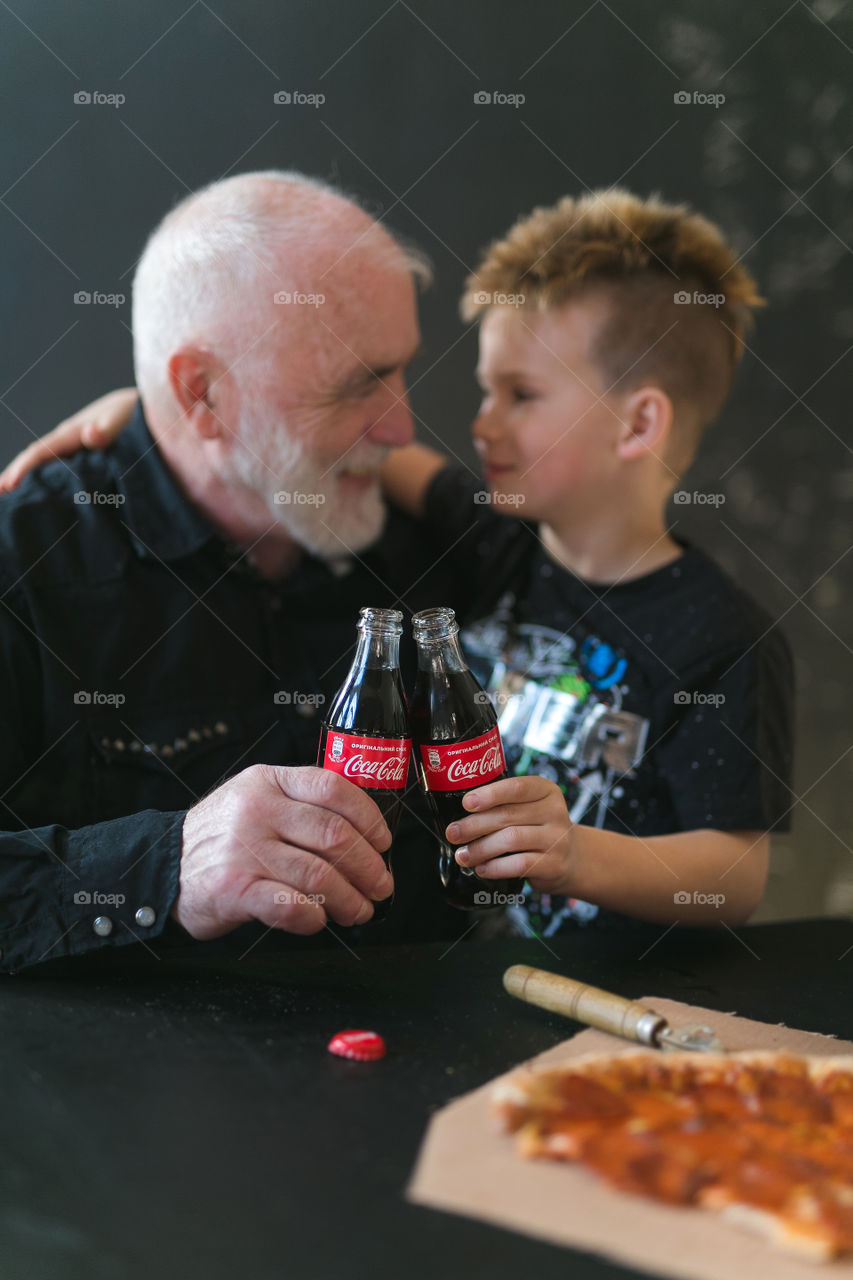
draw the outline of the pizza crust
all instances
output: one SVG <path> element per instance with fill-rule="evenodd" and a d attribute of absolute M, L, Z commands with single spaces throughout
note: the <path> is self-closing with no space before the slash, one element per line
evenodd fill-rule
<path fill-rule="evenodd" d="M 702 1207 L 719 1212 L 721 1220 L 735 1227 L 761 1236 L 773 1247 L 798 1256 L 807 1261 L 822 1263 L 831 1262 L 837 1255 L 836 1251 L 828 1241 L 808 1230 L 806 1226 L 786 1220 L 773 1213 L 748 1204 L 737 1202 L 715 1205 L 710 1198 L 702 1201 Z"/>

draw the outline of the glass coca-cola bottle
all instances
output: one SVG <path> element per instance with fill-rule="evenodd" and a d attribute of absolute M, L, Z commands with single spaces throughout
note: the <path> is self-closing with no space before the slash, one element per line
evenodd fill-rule
<path fill-rule="evenodd" d="M 485 880 L 477 876 L 472 868 L 462 868 L 455 860 L 453 847 L 446 841 L 445 830 L 451 822 L 470 816 L 461 803 L 466 792 L 508 776 L 496 715 L 488 697 L 466 663 L 459 646 L 458 627 L 452 608 L 433 608 L 413 615 L 413 629 L 418 651 L 418 671 L 410 714 L 415 761 L 421 788 L 426 796 L 439 846 L 439 871 L 446 901 L 456 907 L 504 906 L 514 902 L 524 886 L 521 879 Z"/>
<path fill-rule="evenodd" d="M 397 610 L 365 607 L 360 610 L 356 653 L 350 670 L 323 723 L 317 761 L 318 766 L 340 774 L 365 790 L 378 806 L 393 837 L 400 818 L 411 750 L 408 714 L 399 668 L 399 643 L 402 630 L 402 613 Z M 385 917 L 393 899 L 375 903 L 374 919 Z M 391 871 L 389 850 L 383 857 Z"/>

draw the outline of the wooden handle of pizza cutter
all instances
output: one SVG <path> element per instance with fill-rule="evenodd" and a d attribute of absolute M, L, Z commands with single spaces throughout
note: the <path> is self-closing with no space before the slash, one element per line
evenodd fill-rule
<path fill-rule="evenodd" d="M 656 1033 L 666 1025 L 666 1019 L 644 1006 L 614 994 L 551 972 L 524 965 L 515 965 L 504 971 L 503 984 L 508 993 L 519 999 L 619 1036 L 645 1044 L 654 1045 Z"/>

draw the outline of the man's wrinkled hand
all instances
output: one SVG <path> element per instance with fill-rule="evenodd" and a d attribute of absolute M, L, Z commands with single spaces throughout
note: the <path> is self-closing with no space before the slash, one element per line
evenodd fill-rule
<path fill-rule="evenodd" d="M 365 923 L 373 914 L 373 901 L 389 897 L 394 884 L 381 855 L 391 846 L 391 835 L 376 804 L 363 790 L 337 774 L 317 768 L 254 765 L 224 783 L 188 812 L 184 821 L 179 894 L 170 913 L 196 940 L 216 938 L 253 919 L 294 934 L 315 934 L 331 920 L 345 927 Z"/>

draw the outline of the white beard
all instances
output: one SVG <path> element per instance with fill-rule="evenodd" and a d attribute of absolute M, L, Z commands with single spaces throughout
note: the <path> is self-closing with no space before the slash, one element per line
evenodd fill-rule
<path fill-rule="evenodd" d="M 263 498 L 273 518 L 305 549 L 325 560 L 339 560 L 364 550 L 377 540 L 383 528 L 387 512 L 378 482 L 361 492 L 345 492 L 339 473 L 346 469 L 378 470 L 389 449 L 365 441 L 357 444 L 340 460 L 331 464 L 312 457 L 302 441 L 292 435 L 281 420 L 271 423 L 261 404 L 252 401 L 246 406 L 232 456 L 234 472 L 241 481 Z"/>

